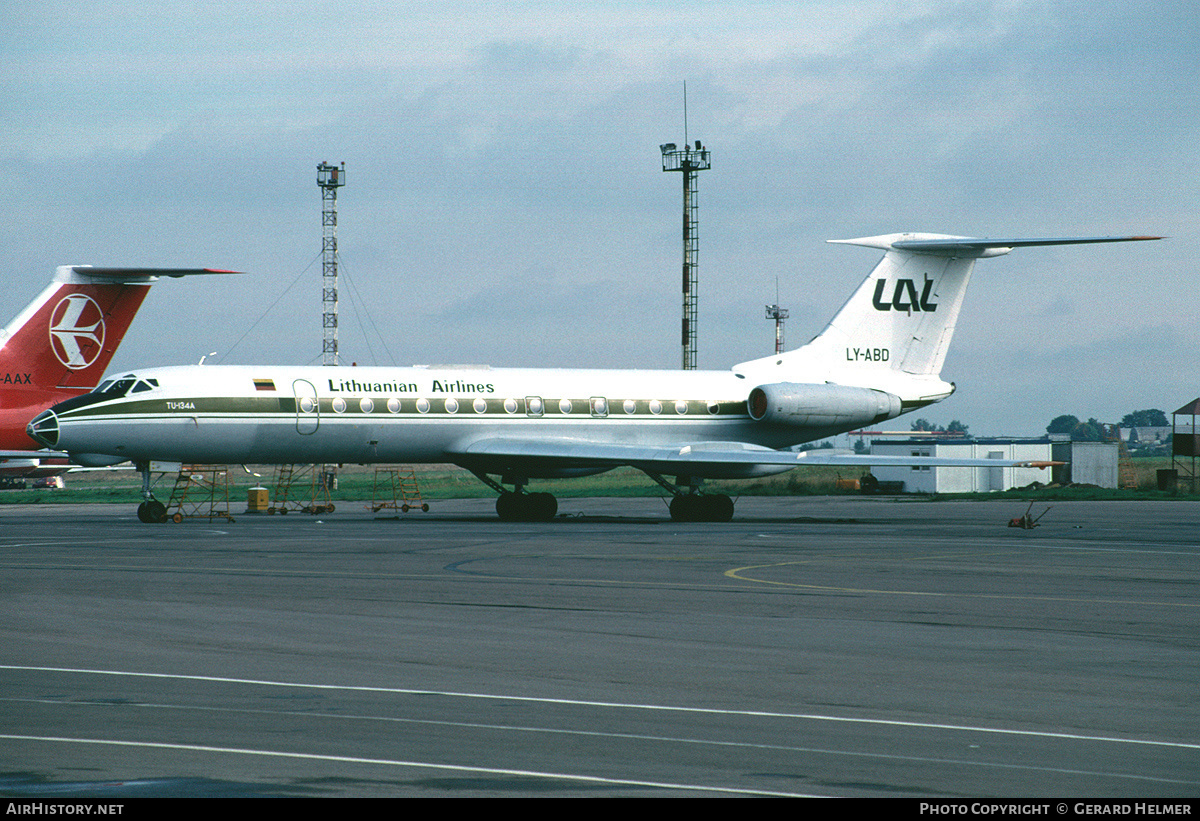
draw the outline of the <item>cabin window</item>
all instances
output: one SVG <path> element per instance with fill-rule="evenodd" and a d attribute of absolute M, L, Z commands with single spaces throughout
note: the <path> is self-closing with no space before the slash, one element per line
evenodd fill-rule
<path fill-rule="evenodd" d="M 526 398 L 526 412 L 528 416 L 535 417 L 541 417 L 544 412 L 544 403 L 541 397 L 534 396 L 530 396 Z"/>
<path fill-rule="evenodd" d="M 661 414 L 663 407 L 661 401 L 654 399 L 649 401 L 649 409 L 651 413 L 656 415 Z"/>
<path fill-rule="evenodd" d="M 388 411 L 393 414 L 399 413 L 401 407 L 401 403 L 399 399 L 393 397 L 388 399 L 387 406 Z"/>
<path fill-rule="evenodd" d="M 564 414 L 571 414 L 573 407 L 571 400 L 566 398 L 562 398 L 559 403 L 559 411 Z"/>
<path fill-rule="evenodd" d="M 687 414 L 688 410 L 688 405 L 687 401 L 683 400 L 677 400 L 675 403 L 675 410 L 677 414 L 683 415 Z"/>
<path fill-rule="evenodd" d="M 424 414 L 429 412 L 430 408 L 430 403 L 428 399 L 421 398 L 416 401 L 416 407 L 419 413 Z"/>
<path fill-rule="evenodd" d="M 592 397 L 590 404 L 592 416 L 599 418 L 607 417 L 608 413 L 608 405 L 607 400 L 603 397 Z"/>
<path fill-rule="evenodd" d="M 512 398 L 509 398 L 504 401 L 504 410 L 509 414 L 513 414 L 517 412 L 518 408 L 518 404 L 516 400 Z"/>
<path fill-rule="evenodd" d="M 623 403 L 623 409 L 626 414 L 634 414 L 636 411 L 636 402 L 631 399 L 626 399 Z"/>
<path fill-rule="evenodd" d="M 715 401 L 709 401 L 707 404 L 707 410 L 711 415 L 715 415 L 719 413 L 719 403 Z"/>
<path fill-rule="evenodd" d="M 457 413 L 459 406 L 457 399 L 450 397 L 445 400 L 444 406 L 446 412 L 452 414 Z"/>
<path fill-rule="evenodd" d="M 369 414 L 373 412 L 374 407 L 374 403 L 372 399 L 368 397 L 364 397 L 360 402 L 359 405 L 361 412 Z"/>
<path fill-rule="evenodd" d="M 344 413 L 347 407 L 345 400 L 341 397 L 336 397 L 332 403 L 333 410 L 337 413 Z"/>
<path fill-rule="evenodd" d="M 487 403 L 485 399 L 481 398 L 476 398 L 473 402 L 473 408 L 476 413 L 479 414 L 485 413 L 487 409 Z"/>

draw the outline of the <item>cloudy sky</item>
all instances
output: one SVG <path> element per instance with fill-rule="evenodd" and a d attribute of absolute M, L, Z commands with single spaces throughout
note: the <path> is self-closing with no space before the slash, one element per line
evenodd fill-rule
<path fill-rule="evenodd" d="M 911 230 L 994 237 L 1150 233 L 1171 237 L 1154 244 L 1028 249 L 979 263 L 943 376 L 959 385 L 956 396 L 923 414 L 938 423 L 960 418 L 977 434 L 1037 434 L 1060 412 L 1114 422 L 1131 410 L 1157 406 L 1169 412 L 1200 394 L 1196 218 L 1200 177 L 1200 18 L 1191 2 L 746 2 L 390 2 L 113 3 L 7 4 L 0 18 L 0 155 L 9 174 L 0 256 L 4 322 L 40 290 L 56 264 L 207 266 L 246 270 L 244 278 L 163 282 L 152 292 L 112 367 L 192 363 L 213 350 L 218 363 L 320 363 L 321 226 L 316 164 L 345 161 L 348 183 L 339 196 L 342 356 L 361 365 L 464 362 L 530 366 L 678 368 L 680 176 L 661 172 L 660 143 L 684 141 L 683 84 L 688 91 L 688 137 L 712 149 L 712 169 L 700 174 L 700 368 L 720 368 L 773 351 L 773 326 L 762 314 L 778 288 L 791 344 L 817 333 L 878 258 L 873 250 L 827 245 L 824 240 Z"/>

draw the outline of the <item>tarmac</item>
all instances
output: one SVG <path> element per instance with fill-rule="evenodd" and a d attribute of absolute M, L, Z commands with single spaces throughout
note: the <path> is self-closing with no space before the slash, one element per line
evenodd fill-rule
<path fill-rule="evenodd" d="M 431 501 L 431 510 L 381 520 L 361 506 L 340 504 L 332 515 L 245 516 L 154 525 L 138 523 L 134 505 L 0 506 L 0 795 L 48 800 L 153 796 L 655 797 L 742 796 L 1157 798 L 1200 795 L 1200 526 L 1200 506 L 1191 502 L 1063 502 L 1034 504 L 1040 527 L 1025 531 L 1006 524 L 1027 511 L 1023 502 L 746 497 L 731 524 L 673 524 L 661 499 L 560 499 L 560 517 L 548 523 L 500 523 L 490 499 Z"/>

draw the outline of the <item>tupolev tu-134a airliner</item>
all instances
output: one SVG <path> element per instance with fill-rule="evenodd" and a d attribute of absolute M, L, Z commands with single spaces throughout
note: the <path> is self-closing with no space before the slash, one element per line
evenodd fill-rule
<path fill-rule="evenodd" d="M 47 447 L 68 451 L 79 464 L 98 466 L 132 460 L 144 474 L 142 520 L 159 521 L 165 511 L 149 490 L 149 461 L 239 464 L 340 463 L 453 463 L 466 468 L 499 493 L 496 510 L 504 520 L 547 520 L 558 512 L 553 495 L 525 491 L 530 479 L 589 475 L 625 465 L 642 470 L 672 494 L 671 516 L 682 521 L 729 521 L 735 507 L 728 495 L 704 492 L 704 480 L 763 476 L 805 465 L 882 465 L 1010 467 L 1051 464 L 985 459 L 880 456 L 794 451 L 785 448 L 887 420 L 949 397 L 955 386 L 939 377 L 976 259 L 1003 255 L 1017 247 L 1150 240 L 1147 236 L 1020 239 L 980 239 L 932 234 L 895 234 L 837 241 L 884 250 L 884 256 L 823 331 L 806 344 L 791 351 L 738 364 L 728 371 L 504 369 L 485 366 L 347 367 L 194 366 L 147 369 L 110 378 L 89 393 L 54 405 L 29 422 L 28 433 Z"/>

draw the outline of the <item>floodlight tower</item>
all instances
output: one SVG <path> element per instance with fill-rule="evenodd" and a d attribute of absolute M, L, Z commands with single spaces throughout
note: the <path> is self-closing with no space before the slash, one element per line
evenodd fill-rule
<path fill-rule="evenodd" d="M 663 171 L 678 171 L 682 173 L 683 186 L 683 198 L 682 333 L 682 368 L 686 370 L 695 369 L 697 352 L 698 280 L 697 272 L 698 254 L 698 198 L 696 172 L 710 168 L 710 153 L 697 139 L 693 147 L 687 143 L 681 150 L 673 142 L 661 145 Z"/>
<path fill-rule="evenodd" d="M 777 304 L 765 305 L 765 318 L 775 320 L 775 354 L 783 353 L 784 349 L 784 323 L 789 315 L 789 311 L 781 307 Z"/>
<path fill-rule="evenodd" d="M 774 320 L 776 325 L 775 332 L 775 354 L 783 353 L 784 349 L 784 322 L 788 318 L 789 314 L 788 310 L 779 306 L 779 278 L 776 276 L 776 304 L 765 305 L 765 318 Z"/>
<path fill-rule="evenodd" d="M 323 162 L 317 166 L 317 182 L 322 191 L 323 263 L 323 313 L 322 317 L 323 337 L 322 365 L 338 365 L 338 290 L 337 245 L 337 189 L 345 185 L 345 163 L 340 167 Z"/>

